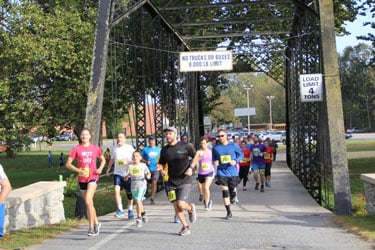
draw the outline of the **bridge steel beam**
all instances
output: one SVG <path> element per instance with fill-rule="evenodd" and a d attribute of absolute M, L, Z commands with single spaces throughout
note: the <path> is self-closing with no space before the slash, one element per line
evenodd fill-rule
<path fill-rule="evenodd" d="M 330 153 L 329 164 L 332 168 L 335 209 L 336 214 L 341 215 L 352 215 L 352 209 L 349 173 L 347 155 L 345 143 L 343 114 L 342 107 L 341 89 L 340 82 L 336 49 L 334 30 L 334 25 L 333 0 L 320 0 L 319 6 L 322 47 L 322 56 L 324 77 L 326 112 L 327 119 L 325 119 L 327 124 L 329 137 L 328 141 L 329 145 L 327 145 Z"/>

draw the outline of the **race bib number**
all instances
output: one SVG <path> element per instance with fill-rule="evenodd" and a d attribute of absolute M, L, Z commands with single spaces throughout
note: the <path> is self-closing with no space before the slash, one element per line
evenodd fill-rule
<path fill-rule="evenodd" d="M 201 165 L 201 169 L 206 171 L 207 170 L 211 169 L 210 168 L 210 164 L 208 163 L 202 163 Z"/>
<path fill-rule="evenodd" d="M 84 173 L 85 174 L 81 174 L 80 172 L 79 176 L 87 178 L 88 176 L 89 178 L 89 167 L 85 167 L 84 169 L 83 167 Z"/>
<path fill-rule="evenodd" d="M 231 159 L 231 156 L 229 155 L 224 155 L 220 156 L 220 159 L 221 163 L 230 163 Z"/>
<path fill-rule="evenodd" d="M 131 167 L 130 170 L 131 174 L 135 176 L 140 176 L 141 174 L 141 169 L 137 167 Z"/>
<path fill-rule="evenodd" d="M 264 159 L 270 159 L 271 157 L 269 153 L 265 153 L 264 155 Z"/>
<path fill-rule="evenodd" d="M 265 173 L 265 169 L 263 168 L 261 169 L 259 169 L 259 171 L 260 175 L 264 175 Z"/>
<path fill-rule="evenodd" d="M 176 191 L 174 190 L 170 190 L 168 193 L 168 199 L 171 203 L 172 202 L 176 200 Z"/>
<path fill-rule="evenodd" d="M 248 161 L 248 159 L 246 158 L 244 158 L 240 161 L 243 163 L 247 163 Z"/>
<path fill-rule="evenodd" d="M 119 159 L 118 161 L 117 159 L 117 166 L 120 167 L 125 167 L 124 163 L 123 165 L 123 160 Z"/>

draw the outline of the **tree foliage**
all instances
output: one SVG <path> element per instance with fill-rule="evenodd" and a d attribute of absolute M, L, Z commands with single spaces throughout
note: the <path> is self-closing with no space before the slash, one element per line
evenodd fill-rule
<path fill-rule="evenodd" d="M 345 125 L 347 128 L 351 127 L 372 128 L 375 121 L 375 72 L 374 68 L 369 65 L 372 57 L 372 50 L 370 46 L 363 43 L 361 43 L 354 47 L 346 47 L 343 52 L 339 57 L 339 65 L 342 93 L 344 117 Z"/>

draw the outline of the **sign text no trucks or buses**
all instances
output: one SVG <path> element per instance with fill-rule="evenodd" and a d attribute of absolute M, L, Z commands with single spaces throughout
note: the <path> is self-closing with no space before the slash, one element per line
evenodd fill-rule
<path fill-rule="evenodd" d="M 186 72 L 209 71 L 213 71 L 232 70 L 233 68 L 232 59 L 233 61 L 232 55 L 232 51 L 197 51 L 195 52 L 181 52 L 179 59 L 180 72 Z"/>

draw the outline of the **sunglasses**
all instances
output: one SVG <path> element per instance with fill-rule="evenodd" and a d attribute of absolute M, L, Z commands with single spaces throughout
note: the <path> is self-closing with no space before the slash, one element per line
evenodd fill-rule
<path fill-rule="evenodd" d="M 220 134 L 222 135 L 218 135 L 218 137 L 225 137 L 225 134 Z"/>

